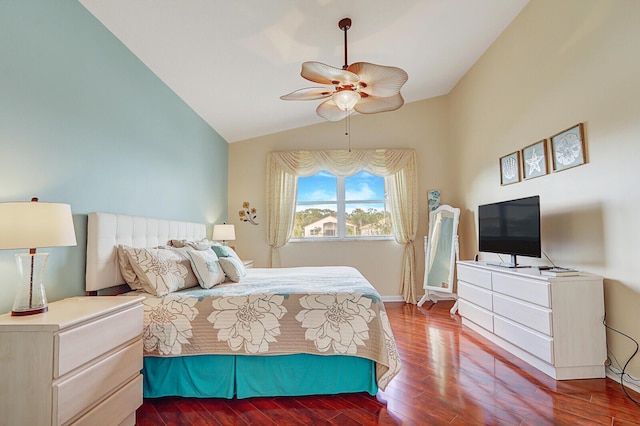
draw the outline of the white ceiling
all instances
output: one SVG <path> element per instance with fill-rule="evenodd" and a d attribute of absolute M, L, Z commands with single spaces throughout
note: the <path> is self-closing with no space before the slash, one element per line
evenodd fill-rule
<path fill-rule="evenodd" d="M 407 103 L 447 94 L 521 10 L 529 0 L 174 0 L 81 0 L 79 1 L 164 82 L 229 143 L 321 122 L 314 109 L 322 101 L 281 101 L 279 97 L 296 89 L 318 85 L 299 77 L 301 62 L 318 61 L 340 68 L 344 64 L 343 35 L 337 24 L 341 18 L 350 17 L 353 22 L 348 34 L 348 63 L 363 61 L 400 67 L 408 73 L 409 79 L 401 92 Z"/>

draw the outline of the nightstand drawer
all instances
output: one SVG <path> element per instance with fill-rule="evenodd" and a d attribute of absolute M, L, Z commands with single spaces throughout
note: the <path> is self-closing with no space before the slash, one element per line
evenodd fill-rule
<path fill-rule="evenodd" d="M 54 411 L 57 406 L 57 416 L 58 424 L 63 424 L 72 418 L 75 414 L 83 411 L 96 402 L 100 400 L 139 373 L 142 368 L 142 358 L 143 348 L 142 341 L 139 340 L 105 358 L 67 379 L 54 385 Z"/>
<path fill-rule="evenodd" d="M 143 401 L 142 395 L 143 391 L 143 379 L 141 374 L 136 377 L 108 398 L 99 404 L 72 424 L 76 426 L 113 425 L 134 424 L 135 422 L 135 410 L 142 405 Z M 130 423 L 132 419 L 134 423 Z"/>
<path fill-rule="evenodd" d="M 55 337 L 54 378 L 58 378 L 70 371 L 94 359 L 123 344 L 140 336 L 143 325 L 143 305 L 139 305 L 70 330 L 59 333 Z"/>

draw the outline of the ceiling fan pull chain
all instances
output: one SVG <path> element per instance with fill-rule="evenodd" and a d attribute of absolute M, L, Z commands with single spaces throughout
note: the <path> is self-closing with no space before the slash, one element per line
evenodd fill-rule
<path fill-rule="evenodd" d="M 350 116 L 349 111 L 345 111 L 346 116 L 345 125 L 345 134 L 348 138 L 348 152 L 351 152 L 351 141 L 350 122 Z"/>

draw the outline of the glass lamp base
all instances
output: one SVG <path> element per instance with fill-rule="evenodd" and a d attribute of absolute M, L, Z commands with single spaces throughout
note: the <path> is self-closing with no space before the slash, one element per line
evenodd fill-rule
<path fill-rule="evenodd" d="M 48 311 L 48 306 L 43 306 L 45 307 L 30 309 L 27 308 L 23 310 L 12 310 L 11 312 L 11 316 L 25 316 L 43 313 Z"/>
<path fill-rule="evenodd" d="M 44 285 L 45 268 L 48 257 L 48 253 L 38 253 L 36 254 L 16 254 L 16 260 L 20 276 L 19 286 L 15 297 L 11 314 L 13 316 L 24 316 L 48 312 L 47 301 Z"/>

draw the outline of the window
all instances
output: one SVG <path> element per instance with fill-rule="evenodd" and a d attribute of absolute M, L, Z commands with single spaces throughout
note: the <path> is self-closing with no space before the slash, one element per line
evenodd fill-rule
<path fill-rule="evenodd" d="M 304 239 L 327 238 L 375 238 L 392 236 L 390 212 L 387 207 L 385 181 L 383 177 L 373 175 L 365 171 L 361 171 L 355 175 L 348 177 L 338 177 L 324 170 L 314 175 L 307 177 L 298 177 L 297 199 L 293 238 Z"/>

